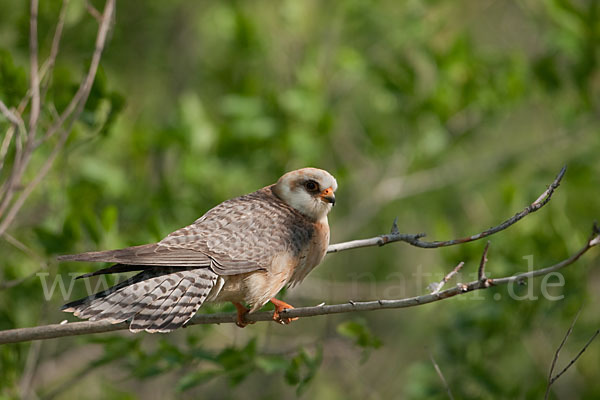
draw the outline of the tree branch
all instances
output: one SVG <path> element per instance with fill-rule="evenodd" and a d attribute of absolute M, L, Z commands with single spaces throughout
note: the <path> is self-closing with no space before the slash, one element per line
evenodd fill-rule
<path fill-rule="evenodd" d="M 24 123 L 19 114 L 17 113 L 13 113 L 5 104 L 1 99 L 0 102 L 0 111 L 11 123 L 11 125 L 8 129 L 0 147 L 0 171 L 2 171 L 4 164 L 8 151 L 10 144 L 14 135 L 15 130 L 19 130 L 18 131 L 20 135 L 24 135 L 25 129 Z M 18 137 L 16 140 L 17 144 L 17 149 L 15 156 L 20 155 L 19 148 L 20 150 Z M 2 194 L 4 190 L 4 184 L 0 190 L 0 199 L 2 198 Z"/>
<path fill-rule="evenodd" d="M 594 334 L 588 340 L 584 346 L 572 360 L 558 373 L 550 380 L 549 385 L 550 386 L 566 372 L 578 359 L 586 350 L 592 342 L 600 333 L 600 329 L 599 329 L 594 332 Z"/>
<path fill-rule="evenodd" d="M 362 311 L 370 311 L 386 309 L 395 309 L 413 307 L 443 300 L 477 290 L 482 290 L 512 282 L 519 282 L 528 277 L 541 276 L 565 267 L 573 263 L 591 248 L 600 244 L 600 231 L 595 224 L 593 234 L 579 251 L 570 257 L 554 265 L 541 269 L 501 278 L 481 280 L 458 284 L 452 288 L 437 292 L 408 298 L 392 300 L 380 300 L 329 305 L 322 305 L 283 310 L 280 314 L 283 318 L 310 317 L 314 316 Z M 27 341 L 123 330 L 128 329 L 128 323 L 124 322 L 116 324 L 101 321 L 97 322 L 83 321 L 1 331 L 0 336 L 0 344 L 14 343 Z M 186 326 L 200 324 L 236 323 L 237 319 L 237 313 L 215 313 L 211 314 L 198 314 L 191 319 Z M 265 311 L 246 315 L 247 320 L 253 322 L 272 321 L 272 312 Z"/>
<path fill-rule="evenodd" d="M 579 352 L 560 372 L 553 376 L 554 370 L 559 357 L 560 352 L 565 344 L 569 337 L 572 332 L 576 322 L 581 312 L 581 308 L 577 313 L 572 322 L 563 339 L 557 349 L 554 355 L 551 365 L 550 371 L 548 377 L 548 381 L 544 398 L 545 400 L 548 399 L 550 391 L 552 384 L 562 376 L 577 360 L 585 351 L 596 337 L 600 334 L 600 329 L 596 330 L 594 334 L 590 338 L 584 346 Z M 595 227 L 595 231 L 599 228 Z"/>
<path fill-rule="evenodd" d="M 431 283 L 428 287 L 428 288 L 433 294 L 438 293 L 449 280 L 460 271 L 465 264 L 465 263 L 461 261 L 455 268 L 446 275 L 444 277 L 440 282 Z"/>
<path fill-rule="evenodd" d="M 49 77 L 43 87 L 41 97 L 43 102 L 44 98 L 51 80 L 51 74 L 54 67 L 59 50 L 64 26 L 66 19 L 66 14 L 69 2 L 69 0 L 63 0 L 62 3 L 51 46 L 50 54 L 42 66 L 40 72 L 40 80 L 44 80 L 45 77 Z"/>
<path fill-rule="evenodd" d="M 451 390 L 439 366 L 435 360 L 430 350 L 429 352 L 429 356 L 435 370 L 443 385 L 446 390 L 448 396 L 450 400 L 454 400 Z"/>
<path fill-rule="evenodd" d="M 487 279 L 485 273 L 485 267 L 487 263 L 488 259 L 487 256 L 489 248 L 490 242 L 488 241 L 486 245 L 483 253 L 481 259 L 478 270 L 478 278 L 481 282 Z"/>
<path fill-rule="evenodd" d="M 115 5 L 115 0 L 106 0 L 101 23 L 98 29 L 93 56 L 87 73 L 71 101 L 58 120 L 45 133 L 44 140 L 52 136 L 56 132 L 60 130 L 61 134 L 50 155 L 34 178 L 29 182 L 25 189 L 11 206 L 9 210 L 0 223 L 0 235 L 2 235 L 10 225 L 28 197 L 42 180 L 50 169 L 54 161 L 62 149 L 70 133 L 71 127 L 82 111 L 90 92 L 99 64 L 102 52 L 104 48 Z M 13 170 L 8 182 L 8 192 L 0 205 L 0 216 L 2 216 L 5 209 L 12 199 L 12 187 L 16 181 L 20 180 L 31 156 L 32 151 L 36 145 L 33 139 L 28 139 L 25 152 L 22 160 L 16 160 Z M 69 124 L 63 128 L 63 124 L 69 119 Z"/>
<path fill-rule="evenodd" d="M 549 202 L 555 190 L 559 185 L 566 171 L 566 166 L 564 166 L 549 187 L 532 203 L 523 210 L 500 224 L 480 233 L 458 239 L 443 241 L 437 241 L 429 242 L 419 240 L 426 235 L 425 233 L 413 234 L 403 234 L 398 232 L 397 219 L 393 222 L 391 233 L 367 239 L 356 240 L 337 244 L 330 245 L 328 249 L 328 253 L 332 253 L 350 249 L 374 246 L 382 246 L 393 242 L 402 241 L 414 246 L 422 248 L 436 248 L 465 243 L 481 239 L 503 230 L 509 227 L 528 215 L 538 210 Z"/>
<path fill-rule="evenodd" d="M 20 123 L 20 118 L 15 115 L 5 104 L 1 99 L 0 102 L 0 111 L 8 120 L 10 122 L 14 125 L 18 126 Z"/>
<path fill-rule="evenodd" d="M 29 42 L 30 56 L 30 87 L 32 99 L 31 104 L 30 117 L 28 130 L 29 130 L 29 141 L 32 145 L 36 130 L 38 118 L 40 113 L 40 88 L 38 64 L 38 40 L 37 38 L 38 0 L 31 0 L 30 15 L 30 38 Z"/>

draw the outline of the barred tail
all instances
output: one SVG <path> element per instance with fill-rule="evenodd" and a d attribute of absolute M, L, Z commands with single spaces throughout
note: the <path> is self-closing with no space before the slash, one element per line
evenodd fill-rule
<path fill-rule="evenodd" d="M 129 331 L 136 332 L 142 331 L 153 332 L 169 332 L 181 326 L 191 319 L 206 299 L 217 280 L 218 275 L 207 268 L 203 268 L 188 270 L 173 268 L 158 268 L 154 267 L 143 271 L 121 283 L 106 290 L 63 306 L 62 310 L 66 312 L 73 312 L 75 316 L 93 321 L 108 321 L 115 323 L 131 320 Z"/>

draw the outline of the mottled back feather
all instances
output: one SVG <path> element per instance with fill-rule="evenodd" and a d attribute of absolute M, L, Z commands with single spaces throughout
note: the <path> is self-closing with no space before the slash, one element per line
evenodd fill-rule
<path fill-rule="evenodd" d="M 123 249 L 60 256 L 59 260 L 102 262 L 112 262 L 126 265 L 188 267 L 209 267 L 218 275 L 234 275 L 267 268 L 275 255 L 281 252 L 290 251 L 297 255 L 307 244 L 314 233 L 313 223 L 273 194 L 271 185 L 255 192 L 226 201 L 213 208 L 192 224 L 173 232 L 158 243 L 132 247 Z M 98 271 L 98 273 L 110 273 L 110 271 Z"/>

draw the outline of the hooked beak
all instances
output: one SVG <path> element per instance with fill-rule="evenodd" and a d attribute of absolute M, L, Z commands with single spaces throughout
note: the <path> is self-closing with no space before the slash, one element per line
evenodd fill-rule
<path fill-rule="evenodd" d="M 332 187 L 330 187 L 320 192 L 319 197 L 324 201 L 330 203 L 335 206 L 335 198 L 334 193 Z"/>

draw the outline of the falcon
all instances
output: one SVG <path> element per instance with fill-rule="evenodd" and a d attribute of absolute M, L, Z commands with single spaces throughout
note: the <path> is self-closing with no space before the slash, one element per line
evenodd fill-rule
<path fill-rule="evenodd" d="M 320 263 L 326 253 L 330 236 L 327 216 L 335 202 L 336 179 L 326 171 L 314 168 L 304 168 L 286 173 L 275 183 L 251 193 L 225 201 L 211 209 L 193 223 L 170 234 L 157 243 L 112 250 L 60 256 L 58 260 L 116 263 L 112 266 L 78 277 L 83 278 L 105 274 L 139 271 L 137 274 L 106 290 L 63 306 L 62 310 L 91 321 L 130 322 L 129 331 L 169 332 L 187 323 L 205 302 L 232 302 L 237 310 L 237 325 L 244 328 L 248 323 L 244 315 L 254 312 L 270 301 L 275 307 L 273 320 L 287 325 L 292 319 L 280 316 L 282 310 L 294 307 L 274 297 L 282 288 L 300 283 L 314 267 Z"/>

